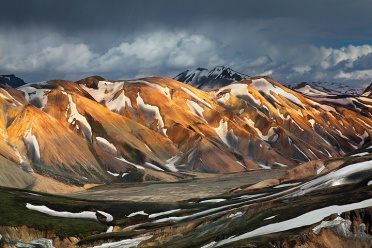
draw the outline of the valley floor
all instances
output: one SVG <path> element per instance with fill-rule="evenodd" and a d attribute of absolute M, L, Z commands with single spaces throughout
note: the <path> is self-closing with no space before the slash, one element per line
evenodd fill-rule
<path fill-rule="evenodd" d="M 89 200 L 113 200 L 151 202 L 158 202 L 181 201 L 193 198 L 203 198 L 217 195 L 227 193 L 234 188 L 250 184 L 254 184 L 269 178 L 273 178 L 283 173 L 288 169 L 284 168 L 278 168 L 280 169 L 264 170 L 258 170 L 235 173 L 221 174 L 201 173 L 191 172 L 187 173 L 196 179 L 169 183 L 152 183 L 130 184 L 115 184 L 99 186 L 86 191 L 68 194 L 64 195 L 70 197 Z"/>

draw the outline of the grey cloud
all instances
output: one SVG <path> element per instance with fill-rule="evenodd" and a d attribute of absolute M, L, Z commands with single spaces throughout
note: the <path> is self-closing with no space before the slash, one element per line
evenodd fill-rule
<path fill-rule="evenodd" d="M 372 69 L 372 52 L 362 56 L 355 61 L 353 63 L 353 67 L 354 69 L 363 70 L 367 70 Z"/>
<path fill-rule="evenodd" d="M 200 66 L 211 68 L 217 65 L 225 65 L 247 74 L 269 74 L 277 80 L 324 80 L 350 80 L 343 76 L 353 70 L 359 70 L 358 78 L 365 78 L 363 72 L 371 69 L 371 60 L 368 51 L 371 44 L 361 41 L 369 40 L 372 35 L 372 19 L 369 15 L 372 11 L 372 2 L 368 0 L 349 1 L 345 0 L 311 1 L 231 0 L 191 0 L 187 1 L 115 0 L 106 1 L 94 0 L 72 0 L 58 1 L 36 0 L 0 1 L 0 72 L 21 74 L 27 81 L 60 77 L 75 79 L 94 74 L 100 74 L 108 78 L 114 79 L 144 75 L 158 75 L 173 76 L 184 70 Z M 363 46 L 347 46 L 354 42 L 367 45 Z"/>

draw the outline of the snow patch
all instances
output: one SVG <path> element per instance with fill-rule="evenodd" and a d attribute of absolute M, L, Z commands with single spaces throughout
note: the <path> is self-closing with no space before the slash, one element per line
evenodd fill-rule
<path fill-rule="evenodd" d="M 108 171 L 107 172 L 113 176 L 117 177 L 121 174 L 118 173 L 115 173 Z"/>
<path fill-rule="evenodd" d="M 156 218 L 156 217 L 165 215 L 173 213 L 182 210 L 180 209 L 173 209 L 175 210 L 171 210 L 158 213 L 151 214 L 150 213 L 149 218 Z"/>
<path fill-rule="evenodd" d="M 164 95 L 169 99 L 171 100 L 171 98 L 170 89 L 167 87 L 163 87 L 157 84 L 148 82 L 143 80 L 132 80 L 134 81 L 129 81 L 127 82 L 134 83 L 138 83 L 146 85 L 160 92 Z"/>
<path fill-rule="evenodd" d="M 136 238 L 123 240 L 115 242 L 105 243 L 101 245 L 92 247 L 95 248 L 128 248 L 137 247 L 140 243 L 149 239 L 152 238 L 153 235 L 148 235 L 150 236 L 145 236 Z"/>
<path fill-rule="evenodd" d="M 221 88 L 216 92 L 210 92 L 215 96 L 222 92 L 226 90 L 230 90 L 230 94 L 242 99 L 247 98 L 248 98 L 253 102 L 255 103 L 257 107 L 260 107 L 261 105 L 262 104 L 260 99 L 257 99 L 253 97 L 254 96 L 250 94 L 248 90 L 248 85 L 246 84 L 239 83 L 235 83 Z M 227 99 L 223 99 L 222 101 L 226 100 Z"/>
<path fill-rule="evenodd" d="M 138 211 L 130 214 L 127 216 L 128 218 L 133 217 L 139 215 L 147 215 L 145 216 L 149 215 L 146 213 L 142 210 L 143 211 Z"/>
<path fill-rule="evenodd" d="M 263 226 L 254 230 L 241 235 L 223 240 L 218 242 L 213 246 L 216 247 L 221 246 L 229 243 L 248 238 L 267 234 L 280 232 L 304 226 L 308 226 L 318 222 L 330 215 L 336 213 L 340 213 L 357 209 L 364 208 L 372 206 L 372 199 L 368 199 L 360 202 L 344 205 L 334 205 L 312 211 L 301 215 L 292 219 Z"/>
<path fill-rule="evenodd" d="M 148 162 L 144 162 L 146 163 L 144 165 L 152 169 L 159 171 L 164 171 L 164 170 L 153 164 Z"/>
<path fill-rule="evenodd" d="M 372 161 L 366 161 L 358 163 L 352 164 L 334 171 L 310 181 L 301 186 L 300 190 L 293 195 L 302 195 L 317 189 L 325 188 L 327 187 L 347 184 L 356 183 L 362 180 L 363 176 L 367 176 L 371 173 L 372 169 Z M 361 175 L 357 177 L 353 177 L 353 175 Z"/>
<path fill-rule="evenodd" d="M 265 220 L 269 220 L 274 218 L 279 215 L 273 215 L 275 216 L 271 216 L 264 219 Z"/>
<path fill-rule="evenodd" d="M 109 222 L 113 221 L 113 216 L 112 215 L 102 211 L 98 210 L 97 211 L 97 212 L 105 216 L 106 217 L 106 221 Z"/>
<path fill-rule="evenodd" d="M 101 137 L 96 137 L 97 142 L 99 146 L 100 147 L 104 150 L 110 153 L 110 154 L 117 155 L 117 150 L 115 146 L 111 143 L 105 139 Z"/>
<path fill-rule="evenodd" d="M 322 167 L 317 170 L 317 175 L 321 173 L 325 168 L 324 164 Z"/>
<path fill-rule="evenodd" d="M 46 214 L 53 216 L 59 217 L 70 218 L 81 218 L 88 219 L 97 220 L 96 213 L 91 211 L 85 211 L 77 213 L 73 213 L 65 211 L 60 212 L 58 211 L 53 210 L 43 205 L 44 206 L 38 206 L 27 203 L 26 206 L 28 209 L 33 210 Z"/>
<path fill-rule="evenodd" d="M 276 189 L 279 188 L 288 187 L 297 185 L 301 183 L 302 182 L 296 182 L 298 183 L 293 183 L 281 184 L 274 187 L 272 187 Z"/>
<path fill-rule="evenodd" d="M 159 107 L 150 105 L 151 104 L 146 104 L 142 98 L 138 92 L 138 94 L 137 99 L 136 99 L 138 107 L 142 110 L 141 111 L 149 124 L 155 119 L 156 119 L 158 120 L 157 124 L 158 128 L 158 132 L 163 135 L 163 136 L 168 137 L 166 133 L 167 128 L 164 128 L 164 122 L 162 117 L 160 113 Z"/>
<path fill-rule="evenodd" d="M 231 214 L 230 213 L 229 218 L 239 217 L 243 215 L 243 212 L 240 211 L 233 214 Z"/>
<path fill-rule="evenodd" d="M 235 161 L 235 162 L 244 168 L 247 169 L 247 167 L 243 165 L 240 161 Z"/>
<path fill-rule="evenodd" d="M 82 129 L 82 132 L 86 140 L 88 140 L 91 144 L 92 140 L 92 133 L 91 128 L 88 122 L 85 117 L 78 112 L 76 103 L 74 103 L 71 95 L 66 93 L 67 92 L 63 92 L 61 93 L 67 96 L 69 100 L 69 104 L 67 107 L 65 115 L 68 120 L 69 123 L 77 126 L 76 121 L 79 121 Z M 69 117 L 67 116 L 69 109 L 70 111 L 70 115 Z"/>
<path fill-rule="evenodd" d="M 359 153 L 351 155 L 351 156 L 355 157 L 358 156 L 362 156 L 369 155 L 369 152 L 362 152 L 360 153 Z"/>
<path fill-rule="evenodd" d="M 226 201 L 226 199 L 208 199 L 210 200 L 205 200 L 198 202 L 201 203 L 216 203 Z"/>
<path fill-rule="evenodd" d="M 28 102 L 42 110 L 44 109 L 46 104 L 47 104 L 48 98 L 48 94 L 49 94 L 51 90 L 49 89 L 39 89 L 35 88 L 29 84 L 16 88 L 19 90 L 24 92 L 25 93 L 25 97 Z"/>
<path fill-rule="evenodd" d="M 179 159 L 181 155 L 177 155 L 170 158 L 171 159 L 166 160 L 166 164 L 165 165 L 169 170 L 173 172 L 177 172 L 178 170 L 175 166 L 175 164 Z"/>
<path fill-rule="evenodd" d="M 189 112 L 191 113 L 200 119 L 206 122 L 207 123 L 203 115 L 204 110 L 200 105 L 193 101 L 191 101 L 187 99 L 185 99 L 186 103 L 187 104 L 189 108 Z"/>
<path fill-rule="evenodd" d="M 219 127 L 215 128 L 214 128 L 217 134 L 220 138 L 228 147 L 235 146 L 238 144 L 238 137 L 235 135 L 234 134 L 232 129 L 230 130 L 228 130 L 228 121 L 225 121 L 222 119 L 221 118 Z"/>
<path fill-rule="evenodd" d="M 252 83 L 249 85 L 254 88 L 258 91 L 262 91 L 263 92 L 267 95 L 271 95 L 271 92 L 273 92 L 277 95 L 280 95 L 297 104 L 303 107 L 304 107 L 303 103 L 294 95 L 285 91 L 281 88 L 273 85 L 265 79 L 263 78 L 258 79 L 252 80 Z"/>
<path fill-rule="evenodd" d="M 329 221 L 322 221 L 322 223 L 312 229 L 313 232 L 318 235 L 320 232 L 322 228 L 324 228 L 338 226 L 347 231 L 351 224 L 351 222 L 350 220 L 346 220 L 339 216 L 334 219 L 335 220 Z"/>
<path fill-rule="evenodd" d="M 269 141 L 269 138 L 273 136 L 275 133 L 275 128 L 273 127 L 270 128 L 267 134 L 268 135 L 263 135 L 261 131 L 260 129 L 259 131 L 259 129 L 255 127 L 255 123 L 250 119 L 249 119 L 246 117 L 243 118 L 245 122 L 249 124 L 251 127 L 255 129 L 257 133 L 260 137 L 262 139 L 265 141 Z"/>
<path fill-rule="evenodd" d="M 4 89 L 1 88 L 0 90 L 4 93 L 0 93 L 0 96 L 4 98 L 5 99 L 7 99 L 16 103 L 19 105 L 22 105 L 19 101 L 14 98 L 11 94 Z"/>
<path fill-rule="evenodd" d="M 362 140 L 359 144 L 359 145 L 363 145 L 365 141 L 366 138 L 370 136 L 369 135 L 367 131 L 363 131 L 365 132 L 361 135 L 357 134 L 357 136 L 361 138 Z"/>
<path fill-rule="evenodd" d="M 203 100 L 198 97 L 197 95 L 187 88 L 183 87 L 181 87 L 183 91 L 184 91 L 189 95 L 203 104 L 209 108 L 212 109 L 212 106 L 210 104 Z"/>
<path fill-rule="evenodd" d="M 121 161 L 129 164 L 132 165 L 138 169 L 144 169 L 142 170 L 146 169 L 144 167 L 133 163 L 128 161 L 121 156 L 117 156 L 119 157 L 114 157 L 117 159 Z"/>
<path fill-rule="evenodd" d="M 35 135 L 32 134 L 32 127 L 31 129 L 27 131 L 25 136 L 23 138 L 25 144 L 27 149 L 27 152 L 30 157 L 30 155 L 32 156 L 32 160 L 36 162 L 40 162 L 40 151 L 39 144 L 37 140 Z"/>

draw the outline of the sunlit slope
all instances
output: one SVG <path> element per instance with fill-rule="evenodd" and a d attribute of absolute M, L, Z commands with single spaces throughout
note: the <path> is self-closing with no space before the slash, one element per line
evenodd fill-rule
<path fill-rule="evenodd" d="M 254 129 L 245 128 L 240 124 L 246 124 L 240 120 L 234 120 L 236 116 L 233 112 L 222 107 L 216 102 L 211 94 L 194 88 L 188 85 L 166 78 L 155 77 L 138 80 L 118 82 L 100 81 L 96 83 L 97 87 L 82 87 L 87 91 L 99 102 L 112 111 L 131 118 L 170 139 L 179 149 L 178 157 L 173 159 L 176 169 L 219 171 L 223 172 L 259 168 L 274 164 L 277 162 L 281 164 L 292 165 L 293 161 L 274 150 L 270 149 L 270 145 L 265 142 L 255 133 Z M 260 151 L 266 151 L 265 155 Z"/>
<path fill-rule="evenodd" d="M 370 141 L 372 129 L 368 100 L 364 101 L 362 109 L 318 100 L 302 92 L 291 91 L 269 77 L 255 77 L 209 91 L 203 91 L 175 80 L 162 77 L 151 77 L 134 80 L 110 81 L 98 76 L 94 76 L 75 82 L 55 80 L 33 84 L 27 84 L 15 89 L 5 86 L 0 87 L 0 153 L 7 164 L 14 164 L 31 178 L 41 178 L 33 173 L 70 185 L 81 187 L 86 184 L 131 181 L 177 180 L 178 175 L 171 173 L 183 171 L 220 172 L 235 172 L 256 169 L 282 167 L 292 167 L 307 161 L 341 157 Z M 323 94 L 311 89 L 306 89 L 315 94 Z"/>

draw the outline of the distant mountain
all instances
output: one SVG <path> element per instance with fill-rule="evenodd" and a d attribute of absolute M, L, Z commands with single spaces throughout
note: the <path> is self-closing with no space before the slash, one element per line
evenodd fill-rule
<path fill-rule="evenodd" d="M 16 88 L 25 84 L 24 80 L 20 79 L 22 78 L 17 77 L 13 74 L 9 74 L 11 75 L 0 75 L 0 83 L 3 84 L 10 86 L 14 88 Z"/>
<path fill-rule="evenodd" d="M 363 91 L 362 96 L 367 97 L 368 97 L 372 98 L 372 84 L 371 84 Z"/>
<path fill-rule="evenodd" d="M 332 94 L 351 95 L 359 95 L 364 91 L 364 87 L 357 87 L 346 85 L 340 83 L 320 82 L 306 82 L 306 85 L 307 84 L 325 92 Z M 291 89 L 295 89 L 301 84 L 297 83 L 294 83 L 282 82 L 283 85 Z"/>
<path fill-rule="evenodd" d="M 321 88 L 316 87 L 307 83 L 302 83 L 297 85 L 293 90 L 304 95 L 305 96 L 324 104 L 338 106 L 354 110 L 364 114 L 371 117 L 371 107 L 369 103 L 371 102 L 371 87 L 367 88 L 362 95 L 346 94 L 341 94 L 331 93 L 326 91 Z"/>
<path fill-rule="evenodd" d="M 218 66 L 213 69 L 209 71 L 208 69 L 203 68 L 199 68 L 190 71 L 188 70 L 185 71 L 176 76 L 174 79 L 178 81 L 183 82 L 201 90 L 208 90 L 213 89 L 231 84 L 231 83 L 243 80 L 250 78 L 251 76 L 237 72 L 227 67 L 222 66 Z"/>

